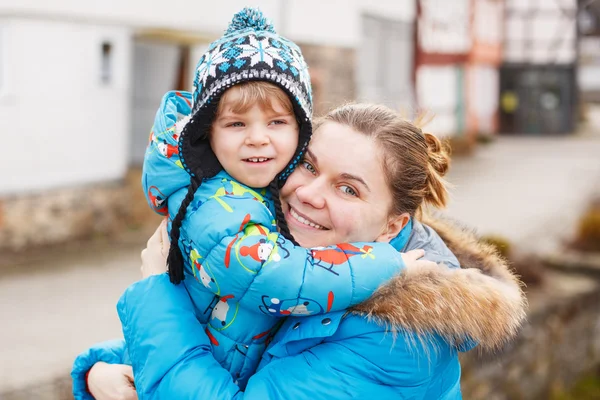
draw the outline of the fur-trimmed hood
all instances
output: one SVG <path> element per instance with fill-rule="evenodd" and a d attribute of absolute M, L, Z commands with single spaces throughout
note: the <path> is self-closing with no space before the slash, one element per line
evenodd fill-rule
<path fill-rule="evenodd" d="M 390 325 L 393 329 L 410 331 L 421 335 L 435 333 L 458 345 L 468 341 L 475 341 L 485 350 L 496 350 L 515 336 L 526 316 L 527 302 L 519 280 L 492 246 L 482 243 L 473 232 L 456 226 L 448 221 L 429 217 L 424 219 L 424 223 L 435 230 L 460 263 L 461 269 L 440 267 L 407 269 L 377 290 L 370 299 L 355 307 L 353 311 Z M 428 232 L 427 242 L 420 241 L 417 248 L 409 245 L 409 249 L 420 248 L 435 252 L 439 251 L 437 243 L 428 244 L 439 240 L 429 228 L 416 222 L 413 234 Z"/>

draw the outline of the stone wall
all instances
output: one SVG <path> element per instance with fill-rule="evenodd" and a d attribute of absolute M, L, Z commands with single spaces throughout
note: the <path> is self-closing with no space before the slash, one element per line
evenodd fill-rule
<path fill-rule="evenodd" d="M 355 72 L 356 74 L 355 50 L 351 48 L 347 48 L 328 46 L 323 46 L 304 44 L 300 44 L 303 54 L 308 65 L 312 83 L 313 91 L 314 112 L 315 116 L 322 115 L 332 108 L 349 101 L 354 101 L 356 98 L 356 87 Z"/>
<path fill-rule="evenodd" d="M 1 199 L 0 246 L 17 251 L 30 247 L 60 243 L 69 240 L 89 237 L 95 233 L 109 233 L 118 230 L 127 208 L 124 185 L 115 183 L 76 188 L 54 190 L 38 194 L 23 195 Z"/>
<path fill-rule="evenodd" d="M 5 400 L 73 400 L 72 387 L 72 382 L 70 376 L 66 376 L 49 382 L 44 382 L 34 387 L 30 387 L 25 389 L 11 392 L 0 393 L 0 399 Z"/>
<path fill-rule="evenodd" d="M 0 253 L 4 250 L 19 252 L 37 247 L 52 245 L 74 240 L 86 239 L 98 235 L 112 235 L 132 227 L 136 227 L 146 223 L 158 224 L 159 217 L 150 210 L 145 201 L 141 188 L 140 171 L 131 171 L 125 180 L 116 182 L 92 184 L 79 187 L 72 187 L 52 190 L 39 193 L 0 198 Z"/>
<path fill-rule="evenodd" d="M 463 369 L 462 388 L 465 399 L 505 400 L 548 399 L 555 393 L 571 387 L 584 373 L 592 371 L 600 365 L 600 284 L 598 280 L 584 274 L 569 274 L 551 271 L 546 273 L 544 284 L 529 291 L 530 311 L 528 317 L 528 322 L 516 340 L 497 354 L 481 355 L 475 350 L 464 355 L 461 359 Z"/>

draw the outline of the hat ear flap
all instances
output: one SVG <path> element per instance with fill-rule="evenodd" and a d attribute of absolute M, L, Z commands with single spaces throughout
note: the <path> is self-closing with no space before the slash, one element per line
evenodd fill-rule
<path fill-rule="evenodd" d="M 183 128 L 179 142 L 179 151 L 184 169 L 192 176 L 197 175 L 202 177 L 202 179 L 214 177 L 223 169 L 210 144 L 209 134 L 211 125 L 216 111 L 216 107 L 212 106 L 200 109 L 196 113 Z"/>

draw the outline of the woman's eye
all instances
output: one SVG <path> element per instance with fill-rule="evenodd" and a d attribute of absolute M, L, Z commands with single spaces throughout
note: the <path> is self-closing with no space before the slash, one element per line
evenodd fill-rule
<path fill-rule="evenodd" d="M 314 166 L 307 161 L 303 161 L 302 163 L 303 167 L 307 170 L 312 174 L 316 174 L 316 170 L 315 170 Z"/>
<path fill-rule="evenodd" d="M 354 197 L 358 197 L 358 193 L 351 187 L 347 185 L 342 185 L 340 188 L 341 191 L 346 194 Z"/>

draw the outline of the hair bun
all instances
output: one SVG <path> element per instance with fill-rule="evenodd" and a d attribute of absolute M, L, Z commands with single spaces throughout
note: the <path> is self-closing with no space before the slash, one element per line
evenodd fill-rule
<path fill-rule="evenodd" d="M 429 133 L 424 133 L 425 140 L 428 148 L 429 158 L 429 163 L 433 168 L 440 176 L 444 176 L 447 172 L 449 168 L 450 164 L 449 147 L 445 142 L 440 141 L 440 139 L 433 135 Z"/>
<path fill-rule="evenodd" d="M 257 31 L 267 31 L 272 33 L 276 33 L 270 20 L 264 17 L 262 12 L 258 8 L 246 7 L 235 14 L 227 29 L 226 34 L 232 34 L 246 29 L 251 28 Z"/>

